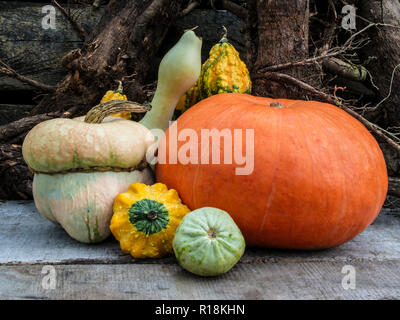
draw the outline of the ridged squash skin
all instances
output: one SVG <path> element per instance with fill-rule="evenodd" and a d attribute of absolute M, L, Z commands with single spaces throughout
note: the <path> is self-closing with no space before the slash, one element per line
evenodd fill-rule
<path fill-rule="evenodd" d="M 205 207 L 193 211 L 186 215 L 178 227 L 173 242 L 173 247 L 175 255 L 180 265 L 188 271 L 201 276 L 215 276 L 223 274 L 227 272 L 239 261 L 245 250 L 245 241 L 240 230 L 227 212 L 216 208 L 209 207 Z"/>
<path fill-rule="evenodd" d="M 100 124 L 93 124 L 84 122 L 84 116 L 72 119 L 62 118 L 53 119 L 40 123 L 29 132 L 24 141 L 22 151 L 24 159 L 31 169 L 37 172 L 46 173 L 58 173 L 65 171 L 80 169 L 85 169 L 89 170 L 94 167 L 108 167 L 125 169 L 134 167 L 144 159 L 147 149 L 154 141 L 154 137 L 148 129 L 139 123 L 115 117 L 108 117 Z"/>
<path fill-rule="evenodd" d="M 179 115 L 198 102 L 213 95 L 223 93 L 245 93 L 250 94 L 252 86 L 249 72 L 245 63 L 240 59 L 238 51 L 234 47 L 224 36 L 221 41 L 213 46 L 209 53 L 209 57 L 202 66 L 200 75 L 195 85 L 182 96 L 177 105 L 175 116 Z"/>
<path fill-rule="evenodd" d="M 111 220 L 110 229 L 115 237 L 120 243 L 121 249 L 126 253 L 130 254 L 135 258 L 158 258 L 172 253 L 172 241 L 174 237 L 176 229 L 182 219 L 190 210 L 186 205 L 182 204 L 177 192 L 171 188 L 169 191 L 166 185 L 159 183 L 150 186 L 140 183 L 133 183 L 126 192 L 119 194 L 114 201 L 113 210 L 114 213 Z"/>
<path fill-rule="evenodd" d="M 234 160 L 224 164 L 224 158 L 220 156 L 221 164 L 213 164 L 212 157 L 213 150 L 211 145 L 207 164 L 203 161 L 184 163 L 157 163 L 155 179 L 177 190 L 183 202 L 193 210 L 207 206 L 217 207 L 228 212 L 242 231 L 248 246 L 293 249 L 320 249 L 338 246 L 355 237 L 372 223 L 379 213 L 385 200 L 388 187 L 388 179 L 385 161 L 377 141 L 360 122 L 336 106 L 315 101 L 288 100 L 257 97 L 245 94 L 224 93 L 202 100 L 177 119 L 177 132 L 173 133 L 169 129 L 159 146 L 159 159 L 162 150 L 167 150 L 165 159 L 188 143 L 188 139 L 178 140 L 176 147 L 170 145 L 171 134 L 178 135 L 188 129 L 194 130 L 197 137 L 201 137 L 201 132 L 206 129 L 227 130 L 233 135 L 235 129 L 241 130 L 242 141 L 237 140 L 237 146 L 242 148 L 241 155 L 245 158 L 248 167 L 247 174 L 237 174 L 237 169 L 242 169 L 247 165 Z M 195 148 L 199 156 L 194 158 L 198 160 L 202 154 L 200 140 Z M 253 130 L 254 140 L 246 133 L 246 129 Z M 224 142 L 219 147 L 220 155 L 224 155 Z M 253 140 L 254 145 L 246 150 Z M 245 142 L 249 136 L 249 145 Z M 219 146 L 214 144 L 216 151 Z"/>
<path fill-rule="evenodd" d="M 194 105 L 199 101 L 200 101 L 200 94 L 199 81 L 197 81 L 195 85 L 191 88 L 182 96 L 177 105 L 175 111 L 174 116 L 177 117 L 187 110 L 189 108 Z"/>
<path fill-rule="evenodd" d="M 251 82 L 248 70 L 244 62 L 240 59 L 238 51 L 225 39 L 223 39 L 210 50 L 210 57 L 203 65 L 199 80 L 199 97 L 201 100 L 216 94 L 223 93 L 251 93 Z"/>

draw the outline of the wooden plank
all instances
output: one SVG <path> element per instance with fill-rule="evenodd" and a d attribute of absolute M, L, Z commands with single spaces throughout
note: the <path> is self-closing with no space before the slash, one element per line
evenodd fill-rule
<path fill-rule="evenodd" d="M 56 29 L 42 29 L 42 19 L 46 15 L 42 13 L 42 7 L 50 4 L 45 2 L 7 2 L 0 2 L 0 56 L 3 61 L 20 73 L 27 76 L 50 85 L 54 85 L 64 77 L 65 72 L 60 63 L 60 59 L 68 52 L 81 46 L 83 42 L 60 11 L 56 10 Z M 96 25 L 104 11 L 105 8 L 94 9 L 96 8 L 86 5 L 71 5 L 71 14 L 82 27 L 88 32 Z M 0 74 L 0 90 L 33 90 L 29 86 L 22 84 L 16 80 Z"/>
<path fill-rule="evenodd" d="M 60 63 L 60 59 L 71 50 L 81 47 L 83 43 L 69 23 L 57 9 L 56 18 L 56 30 L 42 28 L 41 20 L 46 15 L 41 12 L 43 6 L 50 4 L 45 2 L 0 2 L 0 56 L 3 61 L 8 64 L 21 74 L 50 85 L 54 85 L 64 77 L 66 73 Z M 195 10 L 179 19 L 171 29 L 161 52 L 161 56 L 178 40 L 183 30 L 199 26 L 196 33 L 203 38 L 202 56 L 204 61 L 208 56 L 211 46 L 218 42 L 222 35 L 222 24 L 229 29 L 229 38 L 244 58 L 245 44 L 242 31 L 244 23 L 234 15 L 224 10 Z M 89 34 L 104 13 L 105 7 L 97 9 L 89 5 L 78 5 L 72 4 L 71 9 L 72 15 L 76 20 Z M 22 84 L 18 81 L 0 74 L 0 91 L 33 90 L 29 86 Z M 153 66 L 157 67 L 158 63 Z"/>
<path fill-rule="evenodd" d="M 0 232 L 0 299 L 7 299 L 396 299 L 400 298 L 400 237 L 398 232 L 400 225 L 400 214 L 398 210 L 384 210 L 373 224 L 353 240 L 337 248 L 317 251 L 292 251 L 257 249 L 248 248 L 239 263 L 228 273 L 222 276 L 213 278 L 203 278 L 192 275 L 181 268 L 173 257 L 161 259 L 136 260 L 122 253 L 117 242 L 111 238 L 101 244 L 89 245 L 79 243 L 72 239 L 59 227 L 40 216 L 31 201 L 11 201 L 0 203 L 0 214 L 2 221 Z M 44 265 L 54 266 L 56 273 L 56 290 L 43 289 L 42 282 L 45 275 L 41 273 Z M 344 274 L 341 269 L 346 265 L 352 265 L 356 273 L 356 288 L 345 290 L 342 285 Z"/>
<path fill-rule="evenodd" d="M 136 260 L 125 254 L 120 250 L 118 242 L 111 237 L 102 243 L 93 245 L 80 243 L 70 238 L 62 228 L 39 215 L 32 201 L 9 201 L 0 204 L 0 216 L 2 220 L 2 226 L 0 230 L 0 265 L 39 264 L 87 264 L 162 263 L 166 264 L 175 263 L 175 258 Z M 396 211 L 383 211 L 371 226 L 362 233 L 342 246 L 326 250 L 312 251 L 293 251 L 247 248 L 245 255 L 241 258 L 241 263 L 292 262 L 300 261 L 317 262 L 331 262 L 338 261 L 345 262 L 368 261 L 400 261 L 400 213 Z"/>
<path fill-rule="evenodd" d="M 13 201 L 0 204 L 0 216 L 5 220 L 0 232 L 0 264 L 39 263 L 73 263 L 81 261 L 85 261 L 88 263 L 109 263 L 119 261 L 128 263 L 131 260 L 121 252 L 116 241 L 111 237 L 106 241 L 100 244 L 94 245 L 89 245 L 80 243 L 69 237 L 63 229 L 59 226 L 42 217 L 37 211 L 32 201 Z"/>
<path fill-rule="evenodd" d="M 239 264 L 226 274 L 219 277 L 203 278 L 190 274 L 175 264 L 163 265 L 157 264 L 145 265 L 141 264 L 91 265 L 55 265 L 55 289 L 44 289 L 42 283 L 44 277 L 42 265 L 0 266 L 0 299 L 168 299 L 213 299 L 217 300 L 234 299 L 242 300 L 248 299 L 400 299 L 400 286 L 399 261 L 358 261 L 351 264 L 355 269 L 355 288 L 346 290 L 342 286 L 343 277 L 342 268 L 346 263 L 340 261 L 330 262 L 306 262 L 302 261 L 286 262 L 285 261 L 254 264 Z"/>
<path fill-rule="evenodd" d="M 29 113 L 34 107 L 33 105 L 28 105 L 8 104 L 0 104 L 0 126 L 19 119 L 28 115 Z"/>

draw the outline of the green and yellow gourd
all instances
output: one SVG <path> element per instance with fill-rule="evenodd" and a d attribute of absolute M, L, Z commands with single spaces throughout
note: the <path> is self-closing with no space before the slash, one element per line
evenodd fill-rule
<path fill-rule="evenodd" d="M 182 204 L 177 192 L 173 189 L 168 190 L 165 184 L 159 183 L 150 186 L 140 183 L 134 183 L 129 187 L 127 191 L 118 195 L 115 199 L 113 209 L 114 213 L 111 220 L 110 227 L 111 231 L 116 239 L 120 242 L 121 249 L 126 253 L 130 254 L 135 258 L 153 258 L 162 257 L 173 252 L 172 245 L 176 229 L 184 216 L 191 210 L 183 204 Z"/>
<path fill-rule="evenodd" d="M 225 28 L 225 33 L 221 40 L 211 48 L 208 59 L 203 63 L 200 75 L 194 86 L 182 96 L 177 105 L 175 113 L 175 117 L 179 116 L 189 108 L 198 102 L 213 95 L 221 93 L 251 93 L 252 84 L 248 70 L 244 62 L 240 59 L 238 51 L 234 47 L 227 39 L 227 33 Z"/>
<path fill-rule="evenodd" d="M 146 162 L 146 153 L 150 147 L 154 145 L 155 139 L 151 129 L 167 129 L 178 100 L 197 80 L 201 69 L 201 41 L 193 31 L 186 31 L 178 42 L 165 56 L 159 65 L 158 84 L 152 103 L 152 108 L 139 123 L 124 119 L 107 116 L 121 112 L 137 112 L 138 105 L 127 101 L 115 100 L 107 102 L 92 109 L 87 116 L 72 119 L 62 118 L 45 121 L 34 127 L 25 138 L 22 149 L 24 160 L 34 173 L 33 188 L 33 197 L 38 211 L 46 218 L 61 225 L 71 237 L 81 242 L 90 243 L 102 241 L 110 235 L 109 228 L 114 198 L 120 193 L 126 190 L 130 184 L 137 182 L 152 184 L 154 180 L 153 174 Z"/>

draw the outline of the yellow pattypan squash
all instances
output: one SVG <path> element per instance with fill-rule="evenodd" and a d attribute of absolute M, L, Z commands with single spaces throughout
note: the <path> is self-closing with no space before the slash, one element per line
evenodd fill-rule
<path fill-rule="evenodd" d="M 108 90 L 101 100 L 100 103 L 102 103 L 113 100 L 120 100 L 127 101 L 127 96 L 123 94 L 123 90 L 122 83 L 120 80 L 118 88 L 116 91 Z M 131 119 L 131 113 L 129 112 L 124 112 L 120 113 L 114 114 L 111 116 L 119 117 L 127 119 Z"/>
<path fill-rule="evenodd" d="M 113 210 L 113 214 L 110 226 L 111 231 L 115 238 L 120 242 L 120 246 L 123 252 L 131 254 L 135 258 L 155 258 L 164 256 L 173 252 L 172 243 L 176 229 L 183 218 L 191 210 L 182 203 L 177 192 L 173 189 L 168 189 L 163 183 L 157 183 L 151 186 L 146 185 L 142 183 L 135 183 L 130 185 L 127 192 L 119 194 L 114 201 Z"/>

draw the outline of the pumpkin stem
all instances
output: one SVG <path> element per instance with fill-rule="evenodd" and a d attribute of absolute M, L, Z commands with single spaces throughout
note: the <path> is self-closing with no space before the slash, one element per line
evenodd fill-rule
<path fill-rule="evenodd" d="M 277 108 L 284 108 L 284 106 L 279 102 L 272 102 L 271 104 L 270 102 L 270 107 Z"/>
<path fill-rule="evenodd" d="M 106 102 L 99 104 L 92 108 L 87 114 L 84 121 L 87 123 L 100 123 L 108 116 L 118 113 L 123 112 L 144 113 L 150 110 L 150 108 L 131 101 L 115 100 L 111 100 Z"/>

